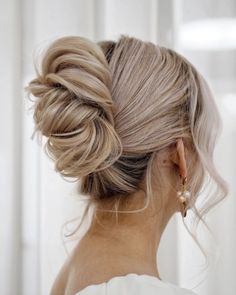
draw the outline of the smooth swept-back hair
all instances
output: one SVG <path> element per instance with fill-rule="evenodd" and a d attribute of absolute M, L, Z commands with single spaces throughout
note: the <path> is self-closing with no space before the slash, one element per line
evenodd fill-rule
<path fill-rule="evenodd" d="M 127 199 L 129 195 L 138 190 L 141 181 L 145 179 L 147 200 L 153 196 L 151 172 L 155 154 L 162 149 L 174 144 L 178 138 L 182 138 L 187 146 L 191 148 L 193 156 L 198 160 L 194 161 L 194 175 L 187 181 L 192 195 L 190 203 L 198 221 L 203 220 L 203 216 L 227 194 L 227 185 L 218 173 L 213 162 L 213 152 L 221 124 L 220 117 L 210 90 L 205 80 L 190 62 L 173 50 L 121 34 L 118 41 L 101 41 L 96 43 L 84 37 L 74 36 L 59 38 L 49 46 L 43 56 L 41 68 L 37 73 L 37 77 L 29 83 L 28 90 L 37 98 L 34 107 L 34 118 L 36 130 L 48 138 L 46 145 L 47 152 L 55 162 L 55 168 L 64 176 L 80 180 L 80 193 L 90 196 L 90 203 L 101 204 L 102 200 L 109 199 L 119 202 Z M 200 193 L 206 178 L 212 180 L 216 188 L 200 209 L 196 209 L 195 202 Z M 190 161 L 187 166 L 193 165 Z"/>

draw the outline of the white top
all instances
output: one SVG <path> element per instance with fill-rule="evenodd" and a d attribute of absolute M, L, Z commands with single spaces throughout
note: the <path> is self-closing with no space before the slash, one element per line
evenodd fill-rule
<path fill-rule="evenodd" d="M 168 282 L 161 280 L 156 277 L 150 275 L 142 274 L 129 273 L 129 274 L 122 276 L 118 276 L 114 277 L 107 281 L 102 283 L 90 285 L 84 288 L 74 295 L 148 295 L 197 295 L 196 293 L 187 289 L 178 287 L 178 286 Z"/>

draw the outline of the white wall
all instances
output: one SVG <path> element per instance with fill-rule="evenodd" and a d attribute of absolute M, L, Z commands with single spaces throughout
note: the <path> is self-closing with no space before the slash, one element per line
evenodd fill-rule
<path fill-rule="evenodd" d="M 20 250 L 21 236 L 21 173 L 20 169 L 21 159 L 21 115 L 22 111 L 21 94 L 21 31 L 20 20 L 18 12 L 19 8 L 19 2 L 12 0 L 4 8 L 4 14 L 1 13 L 0 23 L 1 27 L 0 34 L 1 43 L 0 56 L 0 85 L 1 89 L 0 104 L 0 124 L 1 128 L 0 151 L 0 185 L 1 189 L 0 198 L 0 294 L 16 294 L 21 284 L 20 272 L 21 264 Z"/>

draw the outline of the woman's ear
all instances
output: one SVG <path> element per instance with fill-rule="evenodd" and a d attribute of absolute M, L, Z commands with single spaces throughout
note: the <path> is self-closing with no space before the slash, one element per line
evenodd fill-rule
<path fill-rule="evenodd" d="M 182 139 L 177 139 L 175 148 L 174 149 L 172 156 L 172 160 L 174 164 L 178 167 L 180 176 L 184 178 L 185 177 L 187 177 L 187 169 L 185 153 L 185 149 L 184 144 Z"/>

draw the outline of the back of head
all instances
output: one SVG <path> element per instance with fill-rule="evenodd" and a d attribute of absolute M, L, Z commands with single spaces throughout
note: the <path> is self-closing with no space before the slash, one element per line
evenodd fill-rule
<path fill-rule="evenodd" d="M 41 69 L 36 78 L 30 82 L 28 89 L 36 97 L 34 117 L 37 129 L 47 138 L 47 149 L 50 155 L 55 161 L 56 168 L 62 175 L 72 177 L 81 180 L 81 193 L 90 195 L 92 200 L 98 200 L 120 197 L 125 198 L 131 193 L 139 189 L 140 182 L 146 178 L 147 191 L 151 193 L 151 170 L 155 153 L 172 144 L 179 138 L 183 138 L 197 160 L 189 163 L 190 169 L 193 164 L 195 173 L 189 184 L 193 193 L 192 204 L 194 204 L 203 182 L 203 178 L 207 173 L 218 184 L 219 194 L 215 196 L 214 205 L 218 202 L 227 191 L 224 182 L 215 169 L 212 156 L 220 121 L 218 112 L 207 84 L 203 78 L 192 65 L 183 57 L 170 49 L 134 38 L 122 35 L 117 42 L 113 41 L 103 41 L 96 43 L 82 37 L 67 37 L 61 38 L 52 43 L 46 51 L 43 57 Z M 207 211 L 210 207 L 210 203 L 203 210 Z"/>

